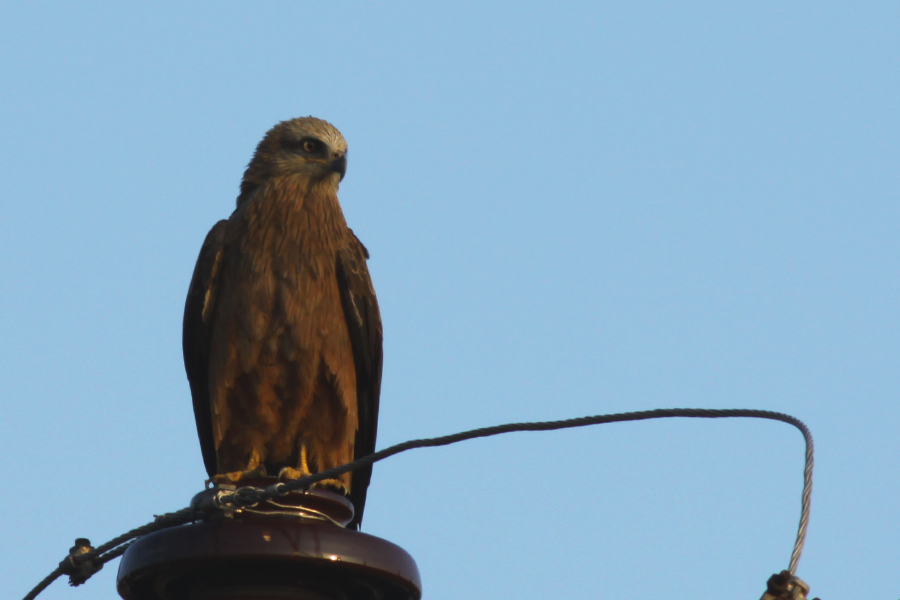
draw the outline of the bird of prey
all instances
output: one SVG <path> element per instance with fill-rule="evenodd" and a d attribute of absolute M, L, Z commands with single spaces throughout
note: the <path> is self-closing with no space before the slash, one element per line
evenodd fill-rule
<path fill-rule="evenodd" d="M 382 366 L 382 324 L 366 261 L 369 253 L 347 225 L 336 195 L 345 172 L 347 143 L 339 131 L 324 120 L 306 117 L 280 122 L 264 136 L 244 174 L 235 211 L 211 229 L 202 246 L 187 295 L 183 326 L 183 353 L 205 467 L 213 482 L 230 483 L 267 474 L 292 479 L 344 464 L 374 451 Z M 348 527 L 359 528 L 371 473 L 371 466 L 322 483 L 347 495 L 355 507 L 355 517 Z"/>

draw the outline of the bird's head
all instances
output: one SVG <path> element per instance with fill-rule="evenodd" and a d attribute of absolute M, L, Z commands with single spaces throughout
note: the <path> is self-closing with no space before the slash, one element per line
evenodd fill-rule
<path fill-rule="evenodd" d="M 238 201 L 246 199 L 253 190 L 270 178 L 289 175 L 304 177 L 309 183 L 329 186 L 336 190 L 346 171 L 347 143 L 341 133 L 331 124 L 323 120 L 309 116 L 281 122 L 268 131 L 258 146 L 252 159 L 245 172 Z"/>

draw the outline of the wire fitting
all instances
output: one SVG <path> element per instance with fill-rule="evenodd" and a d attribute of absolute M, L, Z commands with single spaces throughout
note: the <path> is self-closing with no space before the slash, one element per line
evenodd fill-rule
<path fill-rule="evenodd" d="M 281 497 L 287 496 L 291 492 L 285 488 L 287 487 L 284 482 L 278 482 L 271 485 L 266 488 L 265 491 L 266 496 L 270 498 Z"/>
<path fill-rule="evenodd" d="M 236 491 L 236 486 L 220 486 L 219 490 L 214 488 L 214 493 L 211 497 L 212 504 L 215 509 L 221 512 L 224 517 L 229 519 L 234 517 L 237 508 L 234 504 L 234 499 Z"/>
<path fill-rule="evenodd" d="M 810 588 L 805 582 L 793 575 L 787 569 L 782 572 L 772 575 L 767 582 L 767 590 L 762 596 L 760 600 L 807 600 L 807 596 Z M 812 600 L 819 600 L 817 597 Z"/>
<path fill-rule="evenodd" d="M 69 576 L 69 585 L 74 587 L 83 584 L 93 575 L 97 572 L 102 569 L 102 563 L 96 565 L 92 559 L 81 558 L 94 550 L 87 538 L 79 538 L 75 540 L 75 545 L 70 549 L 68 557 L 61 562 L 59 566 L 62 573 Z"/>

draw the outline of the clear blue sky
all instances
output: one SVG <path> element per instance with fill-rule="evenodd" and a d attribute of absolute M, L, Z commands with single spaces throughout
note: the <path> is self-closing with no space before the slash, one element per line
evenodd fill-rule
<path fill-rule="evenodd" d="M 385 364 L 379 446 L 496 423 L 675 406 L 767 408 L 805 419 L 817 439 L 817 467 L 808 544 L 798 572 L 821 598 L 894 598 L 900 594 L 900 519 L 898 515 L 900 184 L 900 8 L 896 3 L 756 2 L 458 3 L 441 7 L 410 3 L 5 3 L 0 28 L 0 262 L 0 407 L 0 443 L 7 489 L 0 497 L 3 597 L 19 597 L 52 569 L 79 535 L 99 543 L 189 501 L 205 479 L 179 347 L 183 301 L 200 244 L 213 222 L 231 213 L 243 169 L 262 134 L 278 120 L 310 114 L 332 121 L 349 140 L 349 167 L 340 195 L 349 223 L 368 247 L 385 326 Z M 803 447 L 799 433 L 778 422 L 670 420 L 546 434 L 519 434 L 400 456 L 376 466 L 363 529 L 406 547 L 419 563 L 428 600 L 467 598 L 758 598 L 769 575 L 786 567 L 798 519 Z M 114 600 L 115 562 L 82 589 L 57 583 L 41 598 Z"/>

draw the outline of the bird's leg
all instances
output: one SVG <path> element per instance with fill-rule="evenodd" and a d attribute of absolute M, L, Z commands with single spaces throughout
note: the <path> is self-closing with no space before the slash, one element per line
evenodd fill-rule
<path fill-rule="evenodd" d="M 278 474 L 278 478 L 288 480 L 301 478 L 312 474 L 308 467 L 307 450 L 305 443 L 301 442 L 300 447 L 300 460 L 299 469 L 295 469 L 291 467 L 285 467 L 280 470 Z"/>
<path fill-rule="evenodd" d="M 237 471 L 214 475 L 210 480 L 216 484 L 231 484 L 236 483 L 242 480 L 266 477 L 267 475 L 265 465 L 261 463 L 259 453 L 257 449 L 253 449 L 246 469 L 241 471 Z"/>
<path fill-rule="evenodd" d="M 279 471 L 278 478 L 290 480 L 312 475 L 308 465 L 308 451 L 305 443 L 301 442 L 300 453 L 300 461 L 299 468 L 284 467 Z M 346 486 L 340 481 L 336 479 L 327 479 L 314 483 L 310 487 L 320 488 L 339 493 L 346 496 L 350 493 Z"/>

